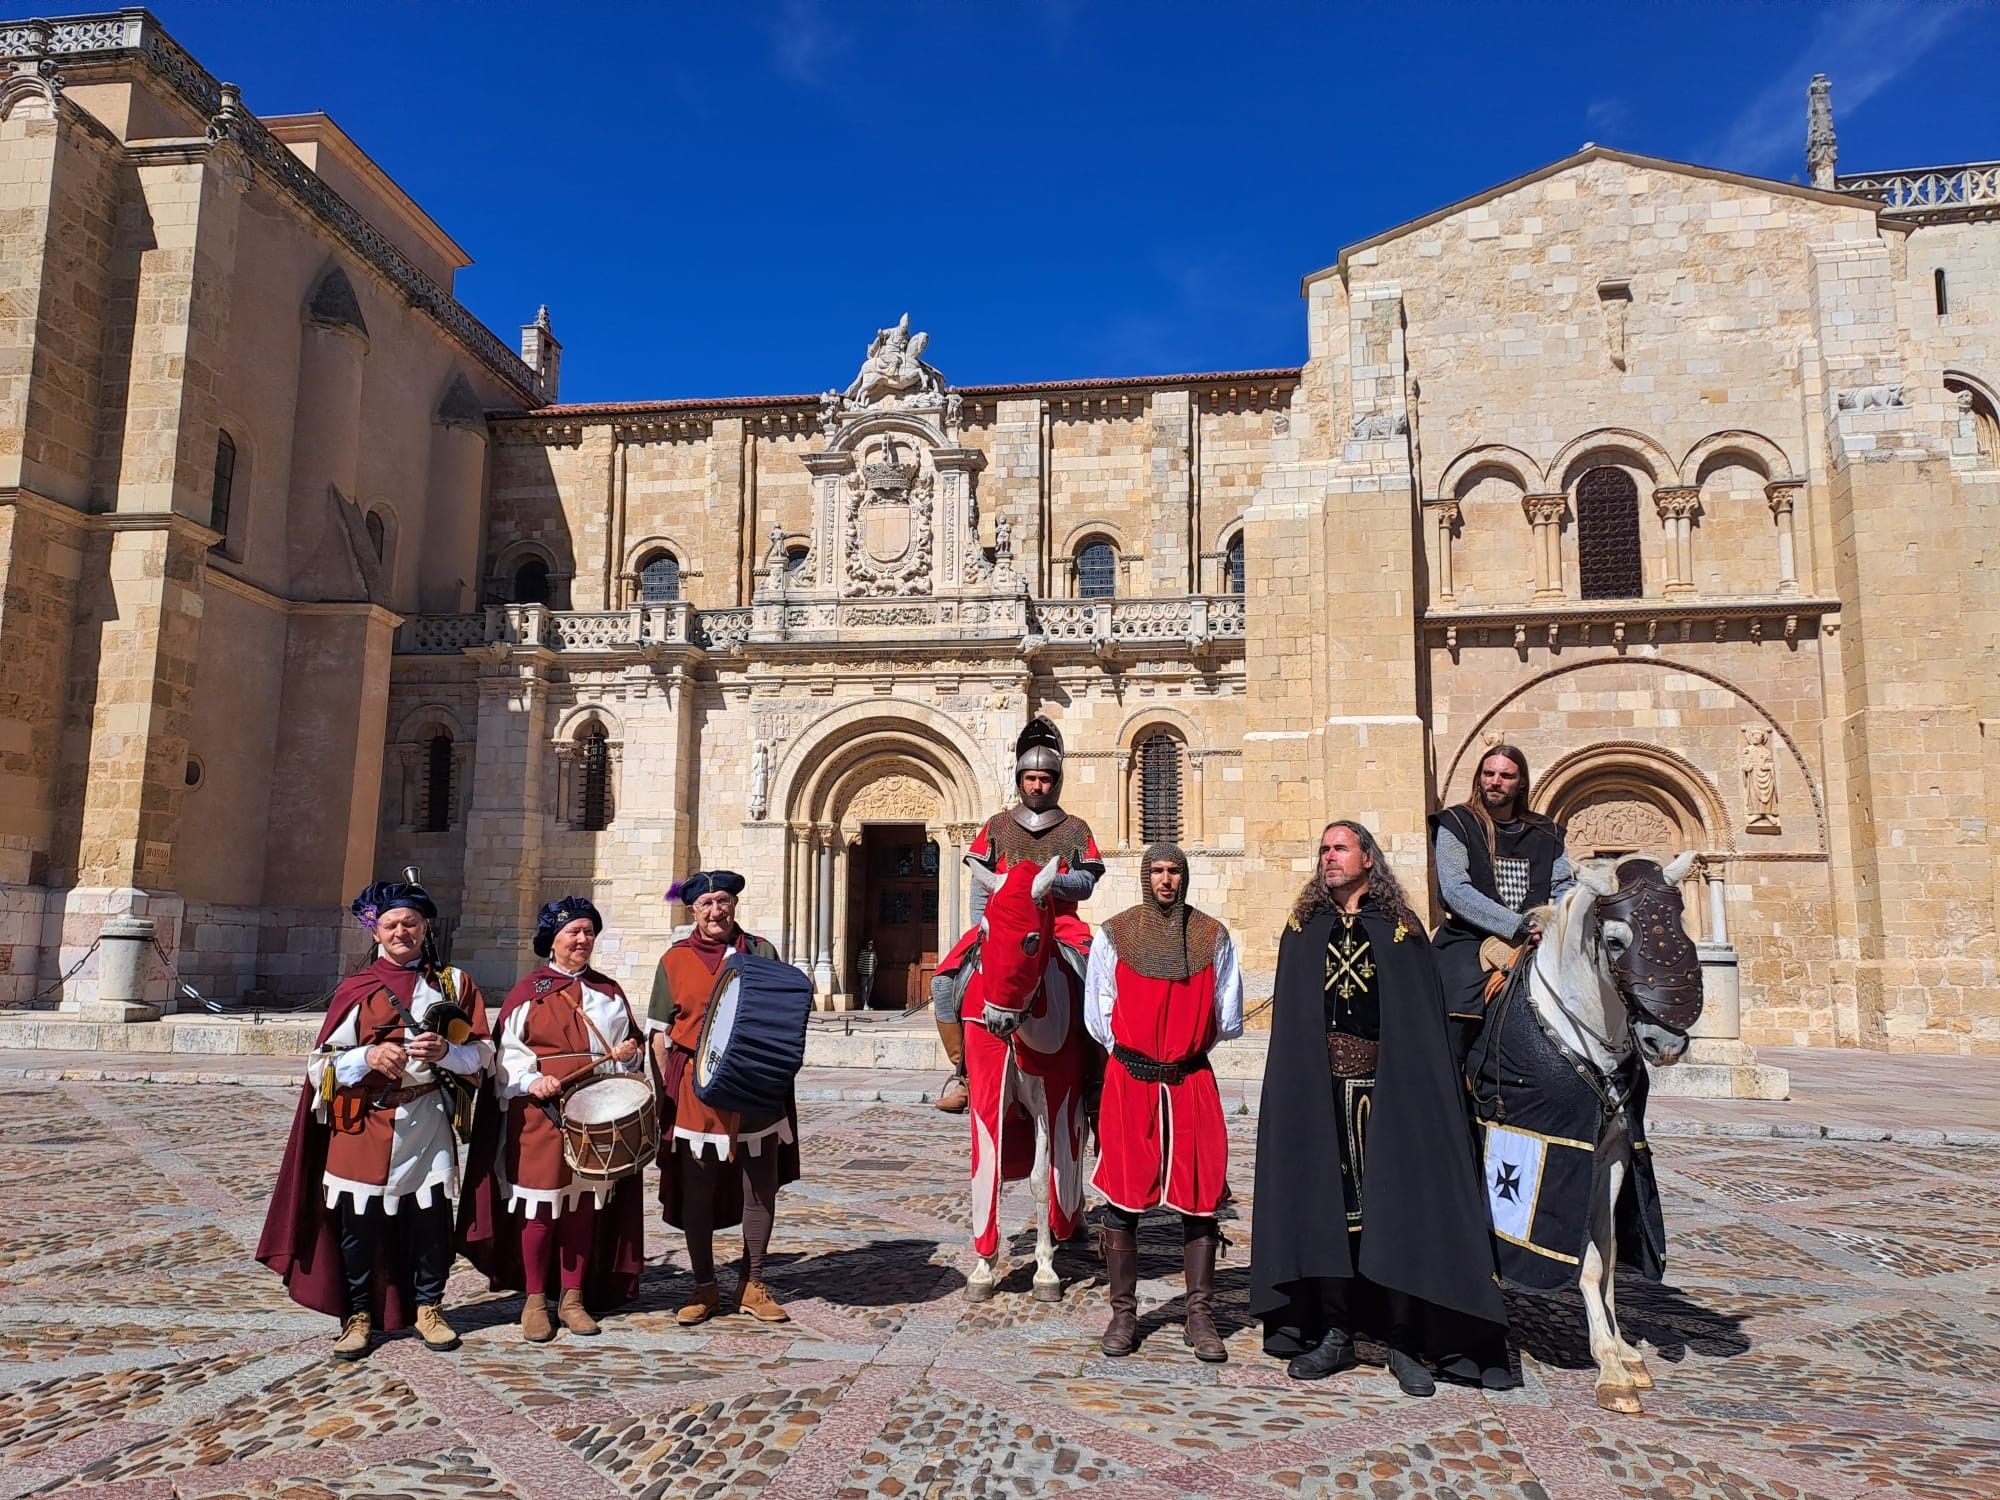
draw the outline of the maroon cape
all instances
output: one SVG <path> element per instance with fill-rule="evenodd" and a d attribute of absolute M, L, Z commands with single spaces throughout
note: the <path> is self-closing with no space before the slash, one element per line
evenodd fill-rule
<path fill-rule="evenodd" d="M 337 1215 L 325 1206 L 323 1183 L 330 1127 L 315 1117 L 315 1092 L 310 1084 L 303 1086 L 293 1126 L 255 1255 L 259 1261 L 284 1279 L 289 1296 L 301 1305 L 339 1318 L 348 1312 Z M 352 1010 L 379 987 L 386 987 L 407 1007 L 412 1003 L 419 972 L 379 957 L 343 981 L 334 993 L 315 1046 L 323 1046 Z M 409 1327 L 415 1317 L 398 1234 L 376 1234 L 376 1262 L 371 1284 L 374 1323 L 380 1331 Z M 471 1006 L 476 1035 L 485 1036 L 483 1006 Z"/>
<path fill-rule="evenodd" d="M 458 1240 L 460 1251 L 485 1275 L 494 1292 L 521 1291 L 524 1286 L 520 1215 L 507 1210 L 497 1169 L 507 1106 L 501 1103 L 490 1078 L 481 1081 L 465 1182 L 459 1205 Z M 598 1311 L 616 1309 L 637 1298 L 644 1266 L 643 1172 L 622 1180 L 596 1216 L 594 1238 L 583 1291 L 587 1305 Z M 507 996 L 493 1028 L 496 1040 L 517 1007 L 570 982 L 570 977 L 544 964 L 522 979 Z M 587 967 L 582 977 L 593 987 L 626 999 L 621 987 L 604 974 Z M 644 1051 L 647 1039 L 642 1033 L 637 1039 Z"/>

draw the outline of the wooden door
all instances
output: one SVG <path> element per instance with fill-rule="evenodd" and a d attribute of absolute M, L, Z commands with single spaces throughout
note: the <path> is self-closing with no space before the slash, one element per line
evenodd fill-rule
<path fill-rule="evenodd" d="M 939 849 L 919 825 L 863 825 L 863 850 L 867 877 L 857 943 L 872 943 L 877 963 L 869 1008 L 913 1008 L 925 1001 L 938 959 Z"/>

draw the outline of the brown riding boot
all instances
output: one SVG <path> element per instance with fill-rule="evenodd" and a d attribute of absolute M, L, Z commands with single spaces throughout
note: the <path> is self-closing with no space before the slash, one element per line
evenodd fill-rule
<path fill-rule="evenodd" d="M 937 1025 L 940 1037 L 954 1071 L 940 1092 L 934 1107 L 941 1112 L 962 1113 L 969 1105 L 969 1093 L 965 1073 L 964 1026 L 961 1021 L 941 1021 Z"/>
<path fill-rule="evenodd" d="M 1135 1233 L 1105 1224 L 1100 1226 L 1100 1245 L 1106 1267 L 1107 1287 L 1112 1314 L 1100 1342 L 1100 1350 L 1109 1358 L 1125 1357 L 1135 1352 L 1139 1343 L 1137 1313 L 1137 1241 Z"/>
<path fill-rule="evenodd" d="M 744 1282 L 739 1293 L 738 1304 L 742 1311 L 765 1323 L 780 1323 L 789 1321 L 789 1315 L 762 1280 Z"/>
<path fill-rule="evenodd" d="M 718 1282 L 699 1283 L 694 1286 L 690 1300 L 676 1312 L 676 1322 L 682 1326 L 694 1326 L 707 1321 L 716 1315 L 720 1305 L 720 1295 Z"/>
<path fill-rule="evenodd" d="M 521 1324 L 522 1337 L 527 1341 L 539 1343 L 551 1341 L 555 1336 L 555 1328 L 550 1316 L 549 1302 L 545 1294 L 529 1294 L 524 1299 Z"/>
<path fill-rule="evenodd" d="M 332 1350 L 334 1359 L 351 1362 L 362 1358 L 369 1350 L 372 1332 L 372 1318 L 369 1312 L 357 1312 L 349 1315 L 343 1322 L 341 1333 Z"/>
<path fill-rule="evenodd" d="M 415 1317 L 415 1328 L 426 1347 L 434 1352 L 452 1352 L 461 1346 L 460 1338 L 442 1316 L 441 1308 L 438 1304 L 419 1305 Z"/>
<path fill-rule="evenodd" d="M 1218 1239 L 1211 1233 L 1186 1239 L 1184 1243 L 1184 1343 L 1193 1349 L 1198 1360 L 1218 1364 L 1227 1360 L 1227 1352 L 1214 1320 L 1213 1311 L 1214 1272 Z"/>
<path fill-rule="evenodd" d="M 600 1325 L 587 1313 L 580 1289 L 565 1289 L 560 1294 L 556 1315 L 564 1327 L 574 1334 L 580 1336 L 597 1336 L 600 1332 Z"/>

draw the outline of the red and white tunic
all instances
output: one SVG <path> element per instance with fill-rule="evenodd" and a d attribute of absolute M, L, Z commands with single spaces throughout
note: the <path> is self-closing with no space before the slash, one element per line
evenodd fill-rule
<path fill-rule="evenodd" d="M 1177 1082 L 1141 1082 L 1114 1058 L 1106 1067 L 1099 1121 L 1099 1159 L 1091 1185 L 1116 1207 L 1135 1213 L 1160 1205 L 1193 1216 L 1212 1217 L 1228 1197 L 1226 1128 L 1214 1074 L 1204 1063 Z M 1175 1063 L 1203 1057 L 1217 1041 L 1238 1037 L 1243 1029 L 1243 990 L 1237 956 L 1226 930 L 1218 934 L 1212 962 L 1181 981 L 1148 977 L 1119 960 L 1110 928 L 1101 925 L 1094 934 L 1085 981 L 1085 1022 L 1092 1036 L 1109 1050 L 1115 1044 L 1156 1062 Z"/>
<path fill-rule="evenodd" d="M 529 1090 L 543 1075 L 565 1080 L 585 1072 L 642 1074 L 644 1049 L 625 1064 L 609 1061 L 608 1050 L 644 1032 L 620 986 L 589 967 L 574 975 L 550 963 L 526 977 L 505 1006 L 498 1040 L 497 1097 L 506 1110 L 496 1173 L 507 1210 L 556 1219 L 587 1195 L 601 1208 L 618 1188 L 619 1182 L 588 1183 L 575 1180 L 562 1154 L 560 1131 Z"/>
<path fill-rule="evenodd" d="M 459 1192 L 460 1174 L 450 1095 L 439 1087 L 391 1108 L 376 1107 L 384 1097 L 437 1084 L 437 1073 L 430 1064 L 411 1061 L 399 1078 L 372 1072 L 366 1059 L 369 1048 L 385 1042 L 407 1043 L 410 1034 L 398 1007 L 419 1018 L 446 993 L 472 1017 L 475 1035 L 465 1043 L 451 1045 L 438 1067 L 475 1081 L 493 1063 L 493 1044 L 487 1035 L 484 1002 L 476 985 L 464 971 L 449 967 L 432 976 L 379 957 L 337 989 L 329 1014 L 339 1015 L 308 1062 L 307 1077 L 316 1099 L 315 1116 L 330 1129 L 323 1185 L 325 1205 L 336 1209 L 344 1195 L 363 1213 L 378 1199 L 385 1213 L 394 1215 L 406 1197 L 427 1209 L 441 1190 L 449 1199 Z"/>

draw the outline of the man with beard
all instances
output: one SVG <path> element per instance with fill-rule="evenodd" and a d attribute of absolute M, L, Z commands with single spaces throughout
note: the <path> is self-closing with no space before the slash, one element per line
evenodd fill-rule
<path fill-rule="evenodd" d="M 957 972 L 974 942 L 989 893 L 1015 863 L 1030 862 L 1040 867 L 1059 860 L 1065 868 L 1053 885 L 1059 941 L 1079 953 L 1089 944 L 1089 928 L 1076 916 L 1077 905 L 1090 896 L 1105 867 L 1088 823 L 1061 808 L 1063 744 L 1059 731 L 1046 717 L 1034 717 L 1016 743 L 1016 782 L 1020 804 L 988 819 L 964 856 L 972 875 L 969 929 L 938 965 L 931 988 L 939 1034 L 954 1071 L 934 1106 L 945 1112 L 962 1112 L 970 1101 L 965 1079 L 964 1025 L 960 1013 L 964 987 Z"/>
<path fill-rule="evenodd" d="M 1527 807 L 1531 779 L 1525 754 L 1511 745 L 1497 744 L 1484 751 L 1475 770 L 1469 801 L 1434 813 L 1429 820 L 1440 899 L 1447 914 L 1433 938 L 1457 1063 L 1461 1067 L 1483 1024 L 1488 972 L 1509 963 L 1518 947 L 1539 941 L 1539 926 L 1525 914 L 1551 903 L 1575 882 L 1564 848 L 1564 829 Z"/>
<path fill-rule="evenodd" d="M 1279 944 L 1270 1041 L 1258 1129 L 1249 1311 L 1264 1322 L 1266 1352 L 1290 1359 L 1287 1372 L 1300 1381 L 1324 1378 L 1356 1363 L 1354 1335 L 1365 1332 L 1387 1344 L 1390 1369 L 1404 1393 L 1424 1398 L 1436 1390 L 1424 1356 L 1455 1378 L 1505 1386 L 1504 1307 L 1496 1284 L 1481 1179 L 1467 1136 L 1460 1079 L 1449 1046 L 1435 965 L 1424 931 L 1371 834 L 1357 822 L 1337 821 L 1322 831 L 1317 872 L 1301 893 Z"/>
<path fill-rule="evenodd" d="M 1141 902 L 1103 922 L 1093 939 L 1085 984 L 1085 1019 L 1092 1036 L 1110 1052 L 1099 1123 L 1099 1162 L 1091 1184 L 1109 1201 L 1101 1231 L 1112 1316 L 1099 1345 L 1108 1357 L 1128 1356 L 1137 1349 L 1137 1230 L 1140 1214 L 1157 1205 L 1180 1212 L 1184 1239 L 1184 1341 L 1206 1363 L 1228 1358 L 1213 1317 L 1214 1270 L 1219 1230 L 1216 1215 L 1227 1196 L 1227 1130 L 1208 1052 L 1215 1043 L 1242 1034 L 1243 986 L 1233 943 L 1220 921 L 1187 905 L 1187 857 L 1177 846 L 1162 841 L 1148 848 L 1143 866 Z"/>

